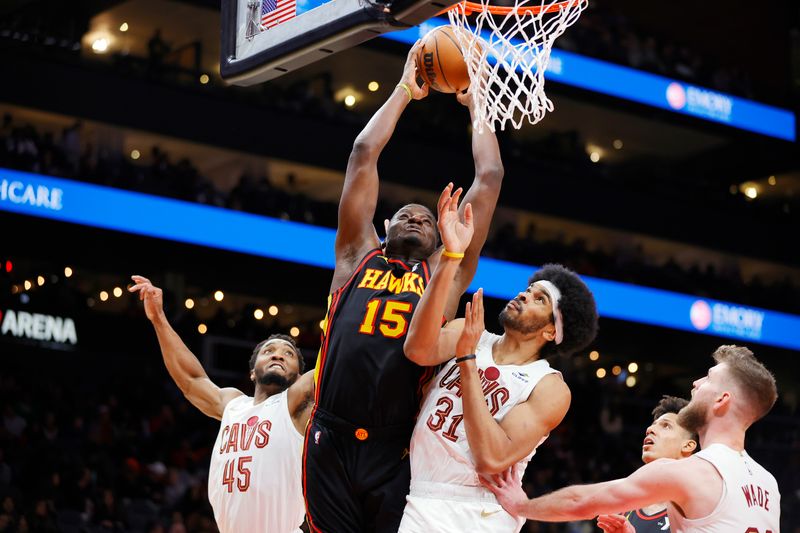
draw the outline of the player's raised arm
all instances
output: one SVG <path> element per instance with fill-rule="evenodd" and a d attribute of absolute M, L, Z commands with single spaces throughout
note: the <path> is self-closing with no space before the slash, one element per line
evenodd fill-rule
<path fill-rule="evenodd" d="M 315 382 L 314 377 L 315 370 L 310 370 L 298 378 L 297 381 L 288 388 L 287 398 L 289 411 L 296 429 L 302 434 L 304 434 L 314 403 Z M 301 357 L 303 355 L 297 354 Z"/>
<path fill-rule="evenodd" d="M 335 246 L 336 258 L 336 268 L 331 289 L 335 289 L 342 285 L 350 275 L 363 255 L 370 249 L 379 246 L 379 241 L 372 222 L 377 203 L 379 183 L 377 168 L 378 158 L 391 137 L 402 113 L 411 100 L 424 98 L 428 92 L 427 84 L 420 88 L 416 83 L 418 42 L 411 49 L 408 54 L 401 80 L 389 98 L 375 114 L 355 140 L 348 162 L 343 190 L 339 206 L 338 227 Z"/>
<path fill-rule="evenodd" d="M 496 421 L 490 412 L 484 394 L 481 376 L 478 374 L 475 355 L 478 342 L 484 330 L 484 317 L 482 291 L 478 290 L 473 296 L 472 302 L 467 303 L 462 331 L 456 343 L 454 354 L 460 370 L 464 421 L 466 434 L 477 472 L 486 475 L 496 474 L 504 471 L 524 458 L 561 422 L 569 407 L 571 395 L 568 388 L 558 375 L 552 374 L 543 377 L 526 401 L 515 406 L 500 422 Z"/>
<path fill-rule="evenodd" d="M 170 325 L 163 311 L 163 294 L 161 289 L 152 285 L 148 279 L 137 275 L 131 277 L 136 284 L 129 288 L 129 292 L 138 292 L 140 298 L 144 303 L 146 316 L 154 326 L 165 364 L 170 375 L 189 402 L 209 417 L 221 420 L 225 406 L 233 399 L 244 394 L 236 388 L 221 388 L 212 382 L 197 359 Z"/>
<path fill-rule="evenodd" d="M 635 509 L 659 502 L 675 502 L 685 510 L 687 501 L 691 499 L 692 485 L 698 481 L 697 473 L 692 468 L 700 466 L 702 475 L 711 474 L 714 467 L 702 460 L 692 458 L 684 460 L 660 459 L 645 465 L 626 478 L 589 485 L 575 485 L 529 500 L 522 489 L 517 471 L 509 472 L 491 479 L 481 478 L 484 485 L 495 493 L 499 502 L 509 513 L 537 521 L 570 521 L 591 519 L 599 515 L 617 513 L 627 509 Z M 721 477 L 717 482 L 721 484 Z"/>
<path fill-rule="evenodd" d="M 459 268 L 456 287 L 451 295 L 445 315 L 450 319 L 455 315 L 460 297 L 471 283 L 477 268 L 479 256 L 487 237 L 501 188 L 504 170 L 496 135 L 486 127 L 481 134 L 475 130 L 472 135 L 472 149 L 475 168 L 475 174 L 473 182 L 466 194 L 460 210 L 463 219 L 464 214 L 463 210 L 468 203 L 472 206 L 474 225 L 474 234 Z M 470 116 L 473 123 L 475 112 L 472 94 L 468 90 L 467 93 L 457 95 L 458 100 L 470 110 Z"/>
<path fill-rule="evenodd" d="M 472 208 L 468 204 L 464 209 L 464 222 L 461 221 L 458 211 L 458 202 L 462 191 L 459 187 L 454 193 L 452 182 L 443 191 L 438 202 L 438 226 L 444 249 L 436 266 L 432 277 L 422 297 L 412 318 L 404 346 L 404 352 L 411 361 L 424 366 L 434 366 L 451 358 L 464 320 L 453 320 L 441 329 L 441 321 L 445 311 L 464 252 L 468 247 L 473 234 Z"/>

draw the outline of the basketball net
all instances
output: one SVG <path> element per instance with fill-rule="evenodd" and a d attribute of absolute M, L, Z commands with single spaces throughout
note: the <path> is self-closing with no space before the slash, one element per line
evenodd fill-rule
<path fill-rule="evenodd" d="M 448 11 L 450 23 L 456 28 L 454 32 L 461 46 L 468 69 L 476 114 L 472 128 L 481 133 L 486 126 L 494 133 L 498 125 L 503 131 L 508 123 L 518 130 L 526 121 L 532 124 L 539 122 L 547 112 L 553 110 L 553 104 L 544 91 L 545 77 L 554 41 L 571 25 L 576 22 L 582 12 L 588 5 L 588 0 L 515 0 L 514 7 L 502 8 L 490 5 L 489 0 L 478 0 L 472 4 L 462 3 Z"/>

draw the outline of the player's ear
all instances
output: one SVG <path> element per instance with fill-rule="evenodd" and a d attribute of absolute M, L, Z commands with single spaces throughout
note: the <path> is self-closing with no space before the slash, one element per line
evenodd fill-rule
<path fill-rule="evenodd" d="M 250 380 L 255 383 L 256 379 L 255 373 L 255 369 L 252 369 L 250 372 Z"/>
<path fill-rule="evenodd" d="M 689 439 L 684 441 L 681 449 L 681 456 L 686 457 L 691 456 L 695 451 L 697 447 L 697 443 L 694 439 Z"/>
<path fill-rule="evenodd" d="M 390 223 L 390 221 L 389 219 L 385 219 L 384 222 L 384 228 L 385 232 L 384 235 L 388 237 L 388 231 Z"/>
<path fill-rule="evenodd" d="M 543 329 L 542 335 L 546 341 L 551 342 L 555 340 L 555 327 L 553 324 L 549 324 Z"/>

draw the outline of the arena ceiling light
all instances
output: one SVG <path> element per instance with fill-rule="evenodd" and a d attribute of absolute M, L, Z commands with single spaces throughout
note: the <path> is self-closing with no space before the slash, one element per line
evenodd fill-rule
<path fill-rule="evenodd" d="M 741 184 L 739 187 L 740 192 L 749 200 L 753 200 L 757 198 L 761 191 L 761 186 L 757 183 L 752 181 L 748 181 Z"/>
<path fill-rule="evenodd" d="M 103 54 L 107 52 L 109 47 L 110 43 L 108 39 L 104 37 L 100 37 L 93 40 L 91 45 L 92 51 L 98 54 Z"/>

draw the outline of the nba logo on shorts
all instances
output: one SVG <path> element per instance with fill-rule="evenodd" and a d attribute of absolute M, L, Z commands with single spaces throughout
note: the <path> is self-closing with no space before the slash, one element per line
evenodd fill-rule
<path fill-rule="evenodd" d="M 702 300 L 696 300 L 693 304 L 690 311 L 690 319 L 694 327 L 699 330 L 704 330 L 708 328 L 712 321 L 712 310 L 708 303 Z"/>
<path fill-rule="evenodd" d="M 314 435 L 314 438 L 315 444 L 319 444 L 320 437 L 321 435 L 321 431 L 316 431 Z"/>
<path fill-rule="evenodd" d="M 674 82 L 668 86 L 666 93 L 667 103 L 674 109 L 679 110 L 685 108 L 687 101 L 687 96 L 684 88 L 680 83 Z"/>

